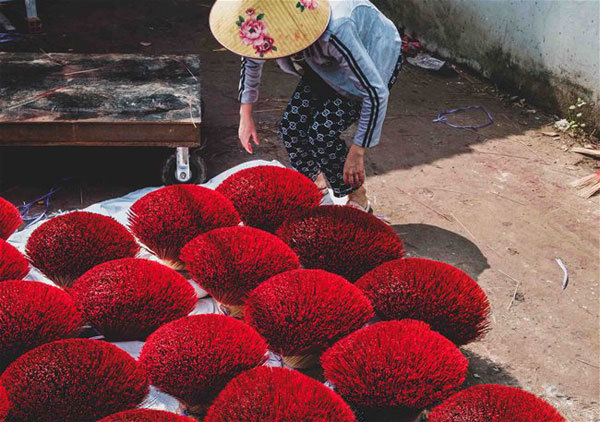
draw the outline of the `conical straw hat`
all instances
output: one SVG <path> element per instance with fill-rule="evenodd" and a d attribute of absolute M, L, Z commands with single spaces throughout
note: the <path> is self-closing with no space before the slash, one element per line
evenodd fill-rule
<path fill-rule="evenodd" d="M 273 59 L 292 55 L 306 48 L 315 42 L 324 32 L 329 22 L 330 16 L 329 0 L 217 0 L 212 8 L 209 21 L 211 30 L 216 39 L 227 49 L 239 55 L 252 58 Z"/>

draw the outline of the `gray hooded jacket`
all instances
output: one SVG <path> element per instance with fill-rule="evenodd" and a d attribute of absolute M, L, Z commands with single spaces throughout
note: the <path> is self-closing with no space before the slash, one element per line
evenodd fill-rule
<path fill-rule="evenodd" d="M 362 147 L 372 147 L 378 144 L 387 108 L 389 93 L 388 85 L 401 55 L 401 38 L 395 25 L 387 18 L 368 0 L 331 0 L 331 19 L 325 32 L 317 41 L 303 52 L 306 63 L 332 88 L 343 96 L 355 100 L 359 100 L 362 104 L 358 130 L 354 138 L 354 143 Z M 238 99 L 243 103 L 255 103 L 258 99 L 260 82 L 264 60 L 243 58 Z M 277 59 L 278 64 L 285 73 L 300 75 L 295 69 L 290 58 Z"/>

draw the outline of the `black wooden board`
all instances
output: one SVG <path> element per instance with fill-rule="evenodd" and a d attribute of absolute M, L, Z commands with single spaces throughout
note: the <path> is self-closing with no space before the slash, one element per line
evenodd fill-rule
<path fill-rule="evenodd" d="M 190 145 L 198 142 L 201 119 L 200 60 L 196 55 L 174 56 L 149 56 L 125 54 L 93 55 L 29 53 L 0 53 L 0 145 L 34 144 L 45 145 L 93 145 L 98 144 L 143 145 Z"/>

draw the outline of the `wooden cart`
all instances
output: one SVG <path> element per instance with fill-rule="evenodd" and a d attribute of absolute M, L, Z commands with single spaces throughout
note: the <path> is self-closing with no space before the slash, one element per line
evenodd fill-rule
<path fill-rule="evenodd" d="M 206 166 L 198 151 L 190 153 L 190 148 L 201 147 L 201 127 L 200 60 L 196 55 L 176 56 L 149 56 L 116 54 L 100 55 L 15 53 L 0 53 L 0 146 L 159 146 L 176 148 L 175 153 L 167 159 L 163 167 L 163 180 L 166 184 L 179 183 L 203 183 L 206 179 Z"/>

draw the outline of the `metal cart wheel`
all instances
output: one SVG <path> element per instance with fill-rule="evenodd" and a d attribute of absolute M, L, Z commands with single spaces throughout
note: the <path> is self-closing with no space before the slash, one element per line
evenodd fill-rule
<path fill-rule="evenodd" d="M 162 181 L 165 185 L 184 184 L 201 184 L 207 181 L 207 168 L 204 160 L 197 151 L 190 153 L 188 148 L 183 147 L 179 147 L 174 154 L 167 158 L 162 169 Z"/>
<path fill-rule="evenodd" d="M 42 32 L 42 23 L 37 13 L 37 9 L 36 0 L 25 0 L 26 11 L 27 17 L 27 21 L 29 33 L 34 34 L 38 34 Z"/>

